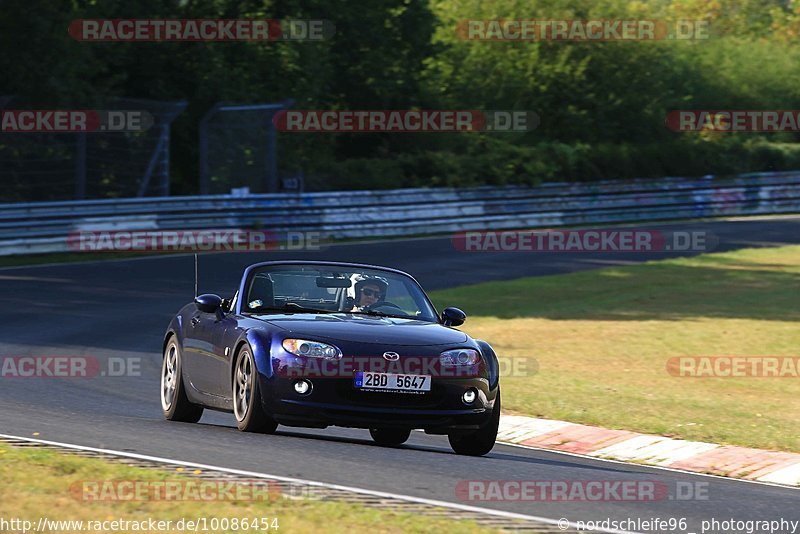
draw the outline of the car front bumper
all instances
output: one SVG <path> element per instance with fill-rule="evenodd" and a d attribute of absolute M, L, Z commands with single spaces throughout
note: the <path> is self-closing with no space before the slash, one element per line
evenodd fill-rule
<path fill-rule="evenodd" d="M 299 378 L 273 376 L 269 377 L 259 373 L 260 385 L 263 407 L 278 423 L 288 426 L 316 427 L 337 426 L 360 428 L 399 428 L 422 429 L 429 433 L 444 434 L 477 430 L 489 422 L 498 389 L 491 390 L 485 378 L 434 378 L 431 384 L 431 391 L 423 393 L 366 392 L 355 388 L 351 378 L 305 378 L 313 385 L 309 393 L 300 396 L 294 389 L 294 384 Z M 470 387 L 477 391 L 477 398 L 470 404 L 463 403 L 462 396 Z"/>

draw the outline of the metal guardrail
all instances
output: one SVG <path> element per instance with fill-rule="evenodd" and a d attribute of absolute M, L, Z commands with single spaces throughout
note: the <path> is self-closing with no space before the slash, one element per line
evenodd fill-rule
<path fill-rule="evenodd" d="M 418 189 L 249 195 L 240 197 L 227 195 L 5 204 L 0 204 L 0 255 L 68 251 L 66 236 L 79 230 L 167 230 L 259 228 L 275 231 L 316 231 L 332 239 L 436 234 L 469 230 L 531 228 L 740 215 L 800 213 L 800 171 L 778 173 L 758 173 L 728 177 L 708 177 L 700 179 L 669 178 L 653 180 L 615 181 L 570 184 L 558 183 L 532 187 L 515 186 L 460 189 Z"/>

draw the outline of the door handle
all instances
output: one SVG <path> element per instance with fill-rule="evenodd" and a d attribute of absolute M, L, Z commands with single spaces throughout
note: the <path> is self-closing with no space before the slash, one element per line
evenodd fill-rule
<path fill-rule="evenodd" d="M 197 316 L 191 319 L 191 323 L 193 327 L 197 326 L 198 323 L 199 325 L 200 320 L 201 319 Z"/>

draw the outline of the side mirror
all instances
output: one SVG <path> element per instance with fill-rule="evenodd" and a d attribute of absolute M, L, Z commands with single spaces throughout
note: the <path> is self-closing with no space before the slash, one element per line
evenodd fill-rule
<path fill-rule="evenodd" d="M 462 325 L 466 319 L 466 314 L 461 310 L 457 308 L 453 307 L 448 307 L 443 310 L 442 315 L 442 323 L 444 326 L 453 327 Z"/>
<path fill-rule="evenodd" d="M 197 296 L 194 301 L 198 310 L 204 313 L 216 313 L 221 310 L 222 300 L 220 296 L 213 294 L 202 294 L 204 295 Z"/>

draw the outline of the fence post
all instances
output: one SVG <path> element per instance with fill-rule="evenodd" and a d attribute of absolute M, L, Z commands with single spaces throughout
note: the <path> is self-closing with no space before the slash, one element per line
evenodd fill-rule
<path fill-rule="evenodd" d="M 168 148 L 168 144 L 164 135 L 168 135 L 168 131 L 165 131 L 162 127 L 162 131 L 159 137 L 156 146 L 150 159 L 146 170 L 139 187 L 137 197 L 142 197 L 146 195 L 147 189 L 149 186 L 150 180 L 156 165 L 163 151 Z"/>
<path fill-rule="evenodd" d="M 266 192 L 271 193 L 278 192 L 278 177 L 277 154 L 277 137 L 276 128 L 273 122 L 274 112 L 268 115 L 267 153 L 268 155 L 268 167 L 266 177 L 267 181 L 265 185 Z"/>
<path fill-rule="evenodd" d="M 86 177 L 87 173 L 86 168 L 87 136 L 86 132 L 81 132 L 77 134 L 76 153 L 75 176 L 76 180 L 75 187 L 75 200 L 83 200 L 86 196 Z"/>
<path fill-rule="evenodd" d="M 204 114 L 200 121 L 199 126 L 199 189 L 200 195 L 205 195 L 209 194 L 210 188 L 210 171 L 208 157 L 208 151 L 209 147 L 208 138 L 208 124 L 212 116 L 216 114 L 221 104 L 217 103 Z"/>
<path fill-rule="evenodd" d="M 171 132 L 170 123 L 165 123 L 162 127 L 162 137 L 166 140 L 162 148 L 162 157 L 160 163 L 160 177 L 158 191 L 160 196 L 169 196 L 170 188 L 170 146 Z"/>

